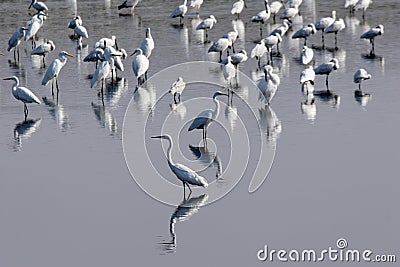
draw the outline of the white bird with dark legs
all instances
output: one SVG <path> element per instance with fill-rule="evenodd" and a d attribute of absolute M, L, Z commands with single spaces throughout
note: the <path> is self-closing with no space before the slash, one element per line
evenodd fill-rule
<path fill-rule="evenodd" d="M 360 39 L 368 39 L 370 42 L 372 47 L 371 50 L 370 54 L 373 55 L 375 54 L 374 40 L 376 36 L 383 35 L 384 33 L 384 27 L 383 25 L 379 25 L 375 27 L 362 34 L 360 37 Z"/>
<path fill-rule="evenodd" d="M 104 54 L 104 50 L 101 48 L 96 48 L 89 52 L 89 54 L 82 60 L 85 62 L 95 62 L 96 64 L 96 70 L 99 62 L 103 60 Z"/>
<path fill-rule="evenodd" d="M 43 24 L 44 20 L 46 16 L 44 13 L 39 13 L 31 17 L 31 19 L 27 22 L 26 27 L 28 29 L 25 34 L 24 39 L 24 41 L 28 41 L 28 40 L 32 39 L 32 48 L 34 47 L 36 43 L 35 42 L 37 32 L 39 31 Z"/>
<path fill-rule="evenodd" d="M 263 40 L 261 40 L 260 43 L 256 44 L 256 45 L 252 50 L 250 56 L 251 58 L 255 58 L 258 62 L 258 68 L 262 69 L 261 68 L 261 59 L 265 54 L 268 50 L 265 44 L 265 41 Z"/>
<path fill-rule="evenodd" d="M 239 64 L 247 61 L 248 59 L 247 53 L 246 50 L 241 50 L 239 53 L 233 54 L 230 56 L 232 61 L 231 61 L 232 63 L 235 67 L 237 69 Z M 228 63 L 228 59 L 226 58 L 220 62 L 222 63 L 220 64 L 224 64 L 224 65 Z"/>
<path fill-rule="evenodd" d="M 147 57 L 145 56 L 140 48 L 137 48 L 131 55 L 131 56 L 136 55 L 136 56 L 132 63 L 132 68 L 134 73 L 137 78 L 138 83 L 137 84 L 137 88 L 147 80 L 147 72 L 149 68 L 149 61 Z"/>
<path fill-rule="evenodd" d="M 30 9 L 32 7 L 37 10 L 38 14 L 40 12 L 43 12 L 48 11 L 48 7 L 42 2 L 36 0 L 32 0 L 30 5 L 28 9 Z"/>
<path fill-rule="evenodd" d="M 118 5 L 118 10 L 124 9 L 128 9 L 130 10 L 130 14 L 133 14 L 134 10 L 134 9 L 138 4 L 141 1 L 139 0 L 124 0 L 122 4 Z"/>
<path fill-rule="evenodd" d="M 273 14 L 273 23 L 276 24 L 276 16 L 282 7 L 283 5 L 283 0 L 279 0 L 281 1 L 275 1 L 271 2 L 269 6 L 270 6 L 270 10 L 272 16 Z"/>
<path fill-rule="evenodd" d="M 357 4 L 358 0 L 346 0 L 345 3 L 344 7 L 346 8 L 344 9 L 349 9 L 350 14 L 353 14 L 354 10 L 354 6 Z"/>
<path fill-rule="evenodd" d="M 303 28 L 297 31 L 292 35 L 292 39 L 304 38 L 304 46 L 308 45 L 307 44 L 307 38 L 312 35 L 316 33 L 317 31 L 314 24 L 312 23 L 310 23 L 310 24 Z"/>
<path fill-rule="evenodd" d="M 58 96 L 59 90 L 58 81 L 58 77 L 61 70 L 63 68 L 67 61 L 67 56 L 70 57 L 74 57 L 73 55 L 65 51 L 61 51 L 58 56 L 60 57 L 58 58 L 53 60 L 52 62 L 46 71 L 41 83 L 44 87 L 45 86 L 51 81 L 52 81 L 52 96 L 54 96 L 54 80 L 56 84 L 57 94 L 57 98 Z"/>
<path fill-rule="evenodd" d="M 19 62 L 19 46 L 21 42 L 24 37 L 27 30 L 27 28 L 22 27 L 13 33 L 8 42 L 8 46 L 7 51 L 12 51 L 10 50 L 14 49 L 14 60 L 16 61 L 18 60 Z M 17 58 L 16 56 L 17 53 Z"/>
<path fill-rule="evenodd" d="M 80 16 L 77 16 L 74 18 L 69 22 L 67 27 L 70 29 L 74 30 L 78 25 L 82 25 L 82 20 Z M 75 30 L 73 36 L 75 39 L 76 37 Z"/>
<path fill-rule="evenodd" d="M 227 58 L 228 62 L 228 63 L 223 66 L 223 71 L 224 79 L 227 81 L 228 89 L 232 87 L 232 78 L 233 80 L 236 76 L 236 71 L 234 65 L 232 64 L 232 60 L 230 56 Z M 232 89 L 231 92 L 233 92 Z"/>
<path fill-rule="evenodd" d="M 232 15 L 236 15 L 238 20 L 240 15 L 240 14 L 243 10 L 243 8 L 247 8 L 247 6 L 245 0 L 241 0 L 234 2 L 232 6 L 231 11 L 230 11 Z"/>
<path fill-rule="evenodd" d="M 303 65 L 307 65 L 313 60 L 314 54 L 313 49 L 306 46 L 303 46 L 302 53 L 301 51 L 300 58 L 301 62 Z"/>
<path fill-rule="evenodd" d="M 227 51 L 227 55 L 229 53 L 227 48 L 232 46 L 232 42 L 227 38 L 221 38 L 214 42 L 213 45 L 209 48 L 208 53 L 215 52 L 219 53 L 219 62 L 222 62 L 222 53 L 225 51 Z"/>
<path fill-rule="evenodd" d="M 372 2 L 372 0 L 358 0 L 358 1 L 354 6 L 354 10 L 355 12 L 359 10 L 362 10 L 363 12 L 362 17 L 364 21 L 365 17 L 365 13 L 369 6 Z"/>
<path fill-rule="evenodd" d="M 170 17 L 172 18 L 176 18 L 179 17 L 180 24 L 178 25 L 182 25 L 182 19 L 184 19 L 185 15 L 187 12 L 187 0 L 184 0 L 184 3 L 175 8 L 175 10 L 171 13 Z"/>
<path fill-rule="evenodd" d="M 364 94 L 362 92 L 361 85 L 362 81 L 370 79 L 372 77 L 365 69 L 361 68 L 354 73 L 354 78 L 353 76 L 354 83 L 358 83 L 359 84 L 359 88 L 358 91 L 359 95 L 360 95 Z"/>
<path fill-rule="evenodd" d="M 203 30 L 205 31 L 206 41 L 207 43 L 208 39 L 208 30 L 211 30 L 217 22 L 216 18 L 212 15 L 210 15 L 209 18 L 207 18 L 202 21 L 197 25 L 196 30 Z"/>
<path fill-rule="evenodd" d="M 222 38 L 227 38 L 231 43 L 231 47 L 234 54 L 235 52 L 234 44 L 239 37 L 239 33 L 236 24 L 233 24 L 233 31 L 231 31 L 223 35 Z"/>
<path fill-rule="evenodd" d="M 45 68 L 45 58 L 47 54 L 48 54 L 55 49 L 55 45 L 53 41 L 52 40 L 48 40 L 47 42 L 38 46 L 34 49 L 32 50 L 31 55 L 35 55 L 42 56 L 43 67 L 44 66 Z"/>
<path fill-rule="evenodd" d="M 269 33 L 269 36 L 276 35 L 278 32 L 281 37 L 283 37 L 285 35 L 290 27 L 291 24 L 290 24 L 289 20 L 285 19 L 281 22 L 283 23 L 277 27 Z"/>
<path fill-rule="evenodd" d="M 269 54 L 269 59 L 268 64 L 272 63 L 272 48 L 276 46 L 278 55 L 280 54 L 279 47 L 279 43 L 282 42 L 282 38 L 279 33 L 274 34 L 276 35 L 271 35 L 263 39 L 265 45 Z"/>
<path fill-rule="evenodd" d="M 178 77 L 178 78 L 171 86 L 168 92 L 172 94 L 173 94 L 174 102 L 177 103 L 181 101 L 181 95 L 183 91 L 185 88 L 186 84 L 183 79 L 182 77 Z M 176 96 L 178 96 L 178 100 L 180 101 L 176 101 Z"/>
<path fill-rule="evenodd" d="M 146 36 L 143 40 L 140 47 L 144 55 L 148 58 L 149 58 L 155 46 L 153 37 L 152 37 L 151 33 L 151 29 L 149 28 L 147 28 L 146 31 Z"/>
<path fill-rule="evenodd" d="M 29 112 L 26 104 L 29 103 L 34 103 L 41 104 L 41 103 L 38 97 L 29 89 L 25 87 L 20 87 L 19 84 L 19 80 L 16 76 L 12 76 L 12 77 L 3 78 L 3 80 L 12 80 L 15 82 L 12 86 L 12 93 L 14 97 L 18 100 L 22 101 L 24 104 L 24 111 L 25 119 L 26 121 Z"/>
<path fill-rule="evenodd" d="M 118 51 L 118 46 L 116 36 L 112 36 L 111 38 L 104 37 L 100 39 L 94 44 L 94 48 L 100 48 L 105 49 L 107 47 L 115 47 Z"/>
<path fill-rule="evenodd" d="M 202 187 L 206 188 L 208 187 L 208 183 L 206 179 L 198 174 L 193 170 L 186 166 L 178 163 L 174 163 L 172 159 L 172 154 L 171 152 L 173 147 L 173 143 L 172 138 L 170 135 L 166 134 L 164 135 L 156 136 L 152 136 L 152 138 L 157 138 L 166 140 L 169 142 L 169 146 L 167 150 L 167 156 L 168 164 L 171 170 L 175 175 L 182 183 L 184 188 L 184 193 L 185 191 L 185 186 L 187 186 L 190 191 L 191 193 L 192 191 L 189 185 L 193 185 Z"/>
<path fill-rule="evenodd" d="M 295 7 L 290 7 L 285 9 L 282 13 L 280 18 L 282 19 L 286 19 L 291 23 L 292 23 L 295 16 L 299 15 L 299 11 L 298 6 L 293 6 Z"/>
<path fill-rule="evenodd" d="M 193 121 L 189 127 L 187 131 L 191 131 L 195 129 L 202 129 L 203 131 L 203 139 L 205 143 L 207 139 L 207 129 L 211 123 L 212 122 L 218 117 L 220 107 L 219 100 L 217 100 L 217 97 L 221 95 L 227 96 L 229 95 L 220 91 L 218 91 L 214 93 L 213 97 L 213 101 L 215 104 L 215 108 L 214 110 L 210 109 L 205 110 L 200 113 Z"/>
<path fill-rule="evenodd" d="M 200 8 L 203 3 L 203 0 L 191 0 L 191 2 L 190 6 L 194 8 L 197 15 L 198 13 L 199 15 Z"/>
<path fill-rule="evenodd" d="M 322 46 L 324 49 L 325 44 L 324 37 L 324 33 L 325 29 L 335 22 L 336 18 L 336 12 L 334 9 L 332 12 L 332 17 L 325 17 L 320 19 L 315 23 L 315 27 L 317 31 L 321 31 L 322 33 Z"/>
<path fill-rule="evenodd" d="M 260 27 L 260 36 L 262 39 L 262 25 L 270 18 L 271 14 L 270 5 L 269 7 L 268 0 L 264 0 L 265 9 L 261 11 L 251 18 L 250 21 L 255 23 L 259 23 Z"/>
<path fill-rule="evenodd" d="M 260 92 L 264 97 L 266 104 L 270 104 L 272 100 L 275 95 L 279 85 L 280 85 L 280 79 L 278 74 L 273 73 L 273 67 L 270 65 L 266 65 L 263 70 L 264 72 L 264 77 L 263 77 L 257 81 L 257 85 L 260 91 Z"/>
<path fill-rule="evenodd" d="M 314 70 L 312 66 L 308 66 L 301 72 L 300 77 L 300 81 L 301 87 L 303 92 L 307 94 L 315 92 L 314 91 L 314 86 L 315 74 Z"/>
<path fill-rule="evenodd" d="M 81 49 L 83 45 L 83 40 L 82 42 L 83 37 L 87 39 L 89 36 L 87 30 L 83 25 L 77 24 L 75 28 L 74 29 L 74 33 L 77 35 L 78 39 L 78 48 Z M 76 22 L 79 23 L 79 21 Z"/>
<path fill-rule="evenodd" d="M 337 42 L 337 36 L 338 32 L 343 31 L 341 30 L 345 29 L 345 24 L 343 19 L 341 18 L 338 20 L 337 20 L 327 27 L 324 31 L 326 33 L 334 33 L 335 35 L 335 47 L 336 51 L 338 49 Z"/>
<path fill-rule="evenodd" d="M 329 87 L 328 80 L 330 73 L 339 68 L 339 63 L 338 59 L 334 58 L 332 58 L 329 62 L 321 64 L 316 68 L 314 70 L 316 75 L 326 75 L 326 92 L 330 93 Z"/>

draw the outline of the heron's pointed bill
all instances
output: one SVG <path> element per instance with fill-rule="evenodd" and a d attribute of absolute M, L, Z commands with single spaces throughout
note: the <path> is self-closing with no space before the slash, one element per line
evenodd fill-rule
<path fill-rule="evenodd" d="M 0 52 L 0 55 L 2 56 L 6 55 L 2 52 Z"/>
<path fill-rule="evenodd" d="M 7 78 L 3 78 L 3 80 L 12 80 L 12 78 L 10 77 L 5 77 Z"/>
<path fill-rule="evenodd" d="M 66 53 L 67 56 L 74 58 L 75 56 L 69 53 Z"/>
<path fill-rule="evenodd" d="M 164 137 L 162 136 L 153 136 L 150 138 L 159 138 L 160 139 Z"/>
<path fill-rule="evenodd" d="M 137 50 L 136 50 L 131 54 L 129 55 L 132 56 L 136 54 L 137 52 Z"/>
<path fill-rule="evenodd" d="M 244 3 L 244 7 L 247 8 L 247 5 L 245 0 Z"/>
<path fill-rule="evenodd" d="M 28 8 L 29 9 L 32 7 L 33 1 L 32 1 Z"/>

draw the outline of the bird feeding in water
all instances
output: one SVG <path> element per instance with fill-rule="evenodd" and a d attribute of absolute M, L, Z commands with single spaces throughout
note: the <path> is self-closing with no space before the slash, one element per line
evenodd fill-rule
<path fill-rule="evenodd" d="M 184 82 L 182 77 L 178 77 L 178 78 L 171 86 L 169 90 L 169 93 L 173 94 L 175 104 L 181 101 L 181 95 L 184 89 L 185 89 L 186 83 Z M 176 101 L 176 96 L 178 96 L 178 100 L 180 101 Z"/>
<path fill-rule="evenodd" d="M 355 91 L 355 95 L 358 96 L 362 96 L 366 94 L 362 92 L 361 85 L 362 81 L 367 80 L 371 78 L 371 74 L 368 73 L 365 69 L 361 68 L 355 72 L 353 77 L 354 83 L 358 83 L 359 85 L 358 90 Z"/>
<path fill-rule="evenodd" d="M 329 62 L 319 65 L 318 67 L 314 69 L 316 75 L 326 75 L 326 92 L 328 93 L 330 92 L 328 83 L 328 79 L 331 72 L 338 69 L 339 67 L 339 63 L 338 59 L 334 58 L 332 58 Z"/>
<path fill-rule="evenodd" d="M 151 137 L 153 138 L 157 138 L 166 140 L 169 142 L 169 146 L 167 150 L 167 158 L 168 164 L 171 170 L 175 175 L 182 183 L 184 188 L 184 194 L 185 192 L 185 187 L 186 185 L 189 189 L 191 193 L 193 191 L 192 190 L 189 185 L 194 185 L 206 188 L 208 187 L 208 183 L 206 179 L 198 174 L 193 170 L 186 166 L 178 163 L 173 162 L 171 153 L 173 145 L 172 137 L 170 135 L 166 134 L 165 135 L 153 136 Z"/>
<path fill-rule="evenodd" d="M 216 91 L 218 92 L 215 92 L 212 98 L 213 98 L 213 102 L 215 103 L 215 108 L 214 110 L 210 109 L 205 110 L 200 113 L 193 121 L 189 127 L 187 131 L 191 131 L 195 129 L 202 129 L 203 131 L 203 139 L 206 143 L 207 135 L 207 129 L 208 127 L 211 123 L 213 121 L 218 117 L 220 105 L 218 99 L 217 101 L 217 97 L 221 95 L 227 96 L 229 95 L 220 91 Z"/>
<path fill-rule="evenodd" d="M 12 80 L 15 82 L 12 86 L 12 93 L 14 97 L 18 100 L 22 101 L 24 104 L 24 111 L 25 119 L 26 121 L 29 112 L 26 104 L 29 103 L 34 103 L 41 104 L 41 103 L 38 97 L 29 89 L 25 87 L 19 87 L 19 80 L 16 76 L 12 76 L 12 77 L 3 78 L 3 80 Z"/>
<path fill-rule="evenodd" d="M 360 37 L 360 39 L 368 39 L 370 42 L 372 46 L 372 48 L 370 54 L 373 55 L 375 54 L 374 45 L 374 41 L 375 37 L 379 36 L 384 34 L 384 27 L 383 25 L 379 25 L 375 27 L 362 34 Z"/>

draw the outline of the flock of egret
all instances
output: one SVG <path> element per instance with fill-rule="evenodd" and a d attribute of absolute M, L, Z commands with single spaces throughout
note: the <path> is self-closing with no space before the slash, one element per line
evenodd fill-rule
<path fill-rule="evenodd" d="M 273 55 L 280 55 L 279 46 L 282 42 L 284 36 L 290 32 L 294 18 L 300 15 L 301 0 L 276 1 L 260 0 L 264 5 L 264 9 L 248 20 L 260 24 L 260 40 L 251 51 L 250 57 L 257 60 L 258 68 L 263 70 L 265 76 L 257 81 L 260 93 L 266 104 L 270 104 L 280 84 L 280 78 L 273 68 Z M 336 11 L 332 11 L 332 16 L 322 18 L 314 22 L 310 22 L 304 27 L 293 33 L 291 37 L 295 39 L 300 38 L 304 39 L 304 46 L 301 52 L 300 59 L 304 67 L 299 79 L 303 90 L 307 95 L 308 103 L 313 103 L 312 93 L 330 94 L 328 79 L 331 73 L 339 68 L 339 61 L 335 57 L 313 69 L 312 65 L 314 53 L 313 48 L 307 45 L 307 39 L 318 32 L 322 31 L 322 50 L 325 46 L 324 34 L 335 33 L 335 50 L 339 48 L 337 35 L 346 27 L 343 18 L 336 19 Z M 90 83 L 90 88 L 100 83 L 102 96 L 106 80 L 111 75 L 112 79 L 117 76 L 117 70 L 124 71 L 122 60 L 128 57 L 126 51 L 118 46 L 116 36 L 104 37 L 94 43 L 93 49 L 82 61 L 96 63 L 96 68 Z M 54 41 L 48 40 L 42 44 L 35 46 L 36 35 L 45 21 L 49 10 L 44 3 L 33 0 L 28 8 L 33 8 L 37 11 L 24 26 L 16 30 L 9 40 L 7 51 L 13 51 L 15 61 L 19 61 L 19 47 L 22 41 L 32 40 L 32 55 L 42 56 L 43 67 L 46 67 L 45 56 L 55 50 Z M 233 92 L 232 80 L 236 79 L 238 66 L 249 59 L 246 49 L 235 52 L 234 44 L 240 36 L 235 25 L 232 30 L 223 35 L 209 47 L 208 53 L 219 53 L 219 61 L 223 66 L 223 74 L 227 84 L 228 92 Z M 144 39 L 139 47 L 135 49 L 131 56 L 135 56 L 132 62 L 132 70 L 137 79 L 137 89 L 146 82 L 152 52 L 155 47 L 155 43 L 151 33 L 151 29 L 147 27 Z M 208 184 L 206 180 L 188 167 L 173 162 L 171 157 L 172 139 L 169 135 L 154 136 L 169 141 L 168 155 L 168 163 L 172 171 L 182 182 L 184 186 L 195 185 L 206 187 Z M 203 140 L 207 140 L 207 129 L 212 121 L 217 119 L 219 111 L 219 101 L 216 97 L 224 95 L 229 98 L 229 94 L 218 91 L 213 96 L 215 110 L 207 109 L 200 113 L 193 121 L 188 130 L 199 129 L 203 131 Z M 54 82 L 57 92 L 57 100 L 59 91 L 58 77 L 63 67 L 67 62 L 67 57 L 75 57 L 66 51 L 61 51 L 58 58 L 53 60 L 45 72 L 41 84 L 45 86 L 52 82 L 52 94 L 54 98 Z M 12 93 L 15 98 L 23 102 L 25 119 L 28 115 L 27 104 L 34 103 L 41 104 L 40 100 L 30 89 L 20 86 L 18 77 L 12 76 L 3 79 L 15 81 L 12 87 Z M 83 38 L 89 38 L 88 30 L 83 26 L 83 19 L 77 16 L 66 26 L 74 31 L 78 49 L 82 48 Z M 375 54 L 374 39 L 384 33 L 384 25 L 377 25 L 361 35 L 360 39 L 368 39 L 371 44 L 371 55 Z M 204 31 L 206 43 L 208 41 L 208 32 L 216 26 L 217 20 L 214 15 L 210 15 L 196 25 L 195 30 Z M 174 103 L 180 102 L 185 86 L 184 78 L 180 77 L 170 86 L 169 93 L 173 94 Z M 371 0 L 358 0 L 352 1 L 346 0 L 345 7 L 350 9 L 351 14 L 362 9 L 364 15 L 370 4 Z M 185 0 L 171 12 L 170 18 L 179 18 L 179 25 L 184 24 L 185 16 L 188 11 L 187 0 Z M 239 19 L 247 5 L 245 0 L 233 1 L 230 13 Z M 354 82 L 359 84 L 358 95 L 362 96 L 361 82 L 372 77 L 363 69 L 358 69 L 354 75 Z M 320 92 L 314 92 L 314 83 L 315 75 L 326 75 L 326 91 Z M 263 38 L 263 26 L 271 17 L 274 22 L 280 11 L 281 22 Z M 133 10 L 140 0 L 127 0 L 117 7 L 121 9 L 127 8 Z M 192 0 L 191 5 L 198 15 L 204 0 Z M 268 53 L 268 64 L 262 67 L 261 58 Z M 222 58 L 225 51 L 226 57 Z"/>

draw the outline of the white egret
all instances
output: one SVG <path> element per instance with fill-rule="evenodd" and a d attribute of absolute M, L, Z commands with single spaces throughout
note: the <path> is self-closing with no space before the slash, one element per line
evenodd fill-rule
<path fill-rule="evenodd" d="M 270 32 L 269 36 L 276 35 L 278 32 L 281 37 L 283 37 L 285 35 L 290 27 L 290 21 L 286 19 L 285 19 L 281 22 L 283 23 Z"/>
<path fill-rule="evenodd" d="M 200 14 L 199 13 L 200 8 L 203 3 L 203 0 L 191 0 L 191 2 L 190 6 L 194 8 L 196 12 L 196 14 Z"/>
<path fill-rule="evenodd" d="M 372 2 L 372 0 L 357 0 L 359 1 L 355 4 L 354 9 L 354 11 L 357 11 L 361 9 L 363 11 L 362 18 L 365 19 L 365 13 L 369 6 Z"/>
<path fill-rule="evenodd" d="M 186 84 L 183 79 L 182 77 L 178 77 L 178 78 L 171 86 L 168 92 L 172 94 L 173 94 L 175 104 L 176 103 L 177 103 L 181 101 L 181 95 L 183 91 L 185 88 Z M 176 96 L 178 96 L 178 102 L 176 100 Z"/>
<path fill-rule="evenodd" d="M 55 49 L 55 45 L 53 41 L 52 40 L 48 40 L 47 42 L 38 46 L 34 49 L 32 50 L 31 55 L 38 55 L 43 57 L 42 62 L 43 60 L 43 65 L 45 68 L 45 56 L 49 53 Z"/>
<path fill-rule="evenodd" d="M 182 25 L 182 20 L 187 12 L 187 0 L 184 0 L 184 3 L 175 8 L 175 10 L 171 13 L 170 17 L 173 18 L 179 17 L 180 19 L 180 25 Z"/>
<path fill-rule="evenodd" d="M 236 75 L 236 71 L 234 65 L 232 63 L 232 59 L 229 55 L 227 59 L 228 61 L 228 63 L 223 66 L 223 72 L 224 78 L 227 82 L 228 86 L 231 86 L 231 81 Z"/>
<path fill-rule="evenodd" d="M 245 0 L 240 0 L 235 2 L 234 2 L 232 6 L 231 11 L 230 11 L 232 15 L 237 15 L 237 19 L 239 19 L 239 16 L 243 9 L 243 8 L 247 8 L 247 6 Z"/>
<path fill-rule="evenodd" d="M 336 18 L 336 12 L 334 9 L 332 12 L 332 17 L 325 17 L 320 19 L 315 23 L 315 27 L 317 30 L 317 31 L 321 30 L 322 34 L 322 44 L 323 48 L 325 46 L 324 39 L 324 33 L 325 29 L 329 27 L 329 26 L 335 22 Z"/>
<path fill-rule="evenodd" d="M 16 56 L 16 52 L 18 56 L 18 62 L 19 60 L 19 46 L 21 42 L 25 35 L 25 33 L 27 30 L 27 28 L 22 27 L 13 33 L 8 42 L 8 47 L 7 51 L 12 51 L 10 50 L 14 49 L 14 58 L 15 62 L 17 60 Z"/>
<path fill-rule="evenodd" d="M 326 75 L 326 86 L 327 90 L 325 90 L 329 93 L 330 92 L 328 84 L 328 79 L 331 72 L 338 69 L 339 67 L 339 63 L 338 59 L 334 58 L 332 58 L 329 62 L 321 64 L 321 65 L 314 69 L 316 75 Z"/>
<path fill-rule="evenodd" d="M 371 53 L 372 56 L 375 52 L 374 51 L 374 41 L 375 37 L 379 36 L 384 34 L 384 27 L 383 25 L 379 25 L 375 27 L 362 34 L 360 37 L 360 39 L 369 39 L 372 46 Z"/>
<path fill-rule="evenodd" d="M 223 51 L 227 51 L 228 47 L 232 46 L 232 42 L 227 38 L 221 38 L 219 39 L 213 43 L 213 45 L 209 48 L 208 53 L 215 52 L 219 52 L 219 62 L 222 62 L 222 55 Z"/>
<path fill-rule="evenodd" d="M 30 9 L 32 7 L 38 11 L 36 12 L 41 12 L 48 11 L 48 7 L 42 2 L 36 0 L 32 0 L 30 5 L 28 9 Z"/>
<path fill-rule="evenodd" d="M 305 27 L 302 28 L 297 31 L 292 35 L 292 39 L 304 38 L 304 44 L 306 47 L 307 43 L 307 38 L 311 35 L 315 34 L 317 31 L 314 24 L 312 22 Z"/>
<path fill-rule="evenodd" d="M 301 63 L 304 65 L 308 65 L 313 59 L 314 54 L 313 49 L 306 46 L 303 46 L 302 53 L 301 51 L 300 57 Z"/>
<path fill-rule="evenodd" d="M 189 127 L 187 131 L 191 131 L 195 129 L 202 129 L 203 131 L 203 140 L 206 141 L 207 137 L 207 129 L 211 122 L 215 120 L 218 116 L 220 107 L 219 100 L 218 102 L 217 97 L 221 95 L 230 96 L 220 91 L 216 91 L 213 96 L 213 100 L 215 104 L 215 108 L 214 110 L 210 109 L 205 110 L 200 113 L 193 121 Z"/>
<path fill-rule="evenodd" d="M 146 36 L 143 40 L 140 47 L 144 55 L 148 58 L 149 58 L 155 46 L 153 38 L 151 34 L 151 30 L 152 29 L 148 28 L 146 30 Z"/>
<path fill-rule="evenodd" d="M 315 72 L 312 66 L 308 66 L 301 72 L 300 77 L 300 82 L 302 90 L 302 91 L 306 93 L 306 94 L 313 93 L 314 89 Z"/>
<path fill-rule="evenodd" d="M 203 30 L 205 31 L 206 41 L 208 41 L 208 30 L 211 30 L 213 27 L 216 22 L 217 24 L 217 22 L 216 18 L 212 15 L 210 15 L 209 18 L 207 18 L 202 21 L 197 25 L 196 30 Z"/>
<path fill-rule="evenodd" d="M 223 35 L 222 38 L 226 38 L 230 40 L 233 53 L 235 53 L 235 51 L 234 44 L 239 37 L 239 33 L 236 24 L 233 24 L 233 31 L 231 31 Z"/>
<path fill-rule="evenodd" d="M 105 80 L 109 75 L 110 74 L 113 63 L 113 58 L 108 55 L 107 54 L 107 58 L 104 53 L 103 55 L 102 62 L 99 64 L 91 80 L 91 84 L 90 87 L 93 88 L 93 86 L 99 82 L 101 82 L 101 93 L 103 105 L 104 105 L 104 88 Z"/>
<path fill-rule="evenodd" d="M 28 113 L 29 112 L 26 104 L 29 103 L 34 103 L 41 104 L 40 100 L 39 99 L 32 91 L 25 87 L 19 87 L 19 80 L 16 76 L 12 76 L 12 77 L 3 78 L 3 80 L 12 80 L 15 82 L 12 86 L 12 93 L 14 97 L 18 100 L 22 101 L 24 104 L 24 110 L 25 120 L 27 119 Z"/>
<path fill-rule="evenodd" d="M 32 49 L 35 45 L 36 34 L 42 26 L 45 18 L 47 16 L 43 13 L 39 13 L 35 15 L 31 17 L 31 18 L 27 23 L 26 28 L 28 29 L 24 37 L 24 41 L 28 41 L 28 40 L 32 39 Z"/>
<path fill-rule="evenodd" d="M 263 39 L 265 45 L 269 54 L 269 61 L 268 63 L 272 62 L 272 49 L 275 45 L 276 46 L 278 55 L 280 54 L 279 49 L 279 43 L 282 42 L 282 38 L 280 34 L 278 33 L 274 34 L 276 35 L 271 35 Z"/>
<path fill-rule="evenodd" d="M 283 5 L 283 0 L 279 0 L 281 1 L 275 1 L 271 2 L 269 6 L 270 6 L 270 11 L 273 16 L 273 23 L 276 24 L 276 16 L 282 7 Z"/>
<path fill-rule="evenodd" d="M 54 80 L 55 80 L 57 92 L 57 98 L 58 96 L 59 91 L 58 82 L 58 77 L 61 70 L 63 68 L 67 61 L 67 56 L 70 57 L 74 57 L 73 55 L 65 51 L 61 51 L 58 56 L 60 57 L 58 58 L 53 60 L 52 62 L 46 71 L 41 83 L 44 87 L 45 86 L 51 81 L 52 81 L 52 96 L 54 96 L 54 89 L 53 91 L 54 85 Z"/>
<path fill-rule="evenodd" d="M 134 73 L 137 78 L 138 82 L 137 86 L 139 87 L 140 85 L 144 83 L 145 80 L 147 80 L 147 72 L 149 68 L 149 61 L 147 57 L 145 56 L 140 48 L 137 48 L 131 55 L 131 56 L 136 55 L 136 56 L 132 63 L 132 68 Z"/>
<path fill-rule="evenodd" d="M 171 153 L 173 145 L 172 137 L 170 135 L 166 134 L 164 135 L 156 136 L 152 136 L 152 138 L 157 138 L 167 140 L 169 141 L 169 146 L 167 150 L 167 156 L 168 164 L 171 170 L 176 176 L 180 181 L 182 181 L 184 189 L 185 191 L 185 187 L 186 185 L 189 189 L 191 193 L 192 191 L 189 185 L 201 186 L 202 187 L 206 188 L 208 187 L 208 183 L 206 179 L 198 174 L 193 170 L 186 166 L 178 163 L 174 163 L 172 159 Z"/>
<path fill-rule="evenodd" d="M 121 51 L 117 51 L 114 47 L 110 46 L 106 46 L 104 50 L 104 59 L 110 63 L 112 78 L 113 81 L 114 77 L 114 70 L 117 78 L 117 69 L 121 71 L 124 71 L 124 66 L 121 58 L 125 59 L 127 55 L 126 56 L 126 51 L 122 48 Z M 112 61 L 109 59 L 113 59 Z"/>
<path fill-rule="evenodd" d="M 324 31 L 326 33 L 334 33 L 335 35 L 335 47 L 336 51 L 338 49 L 337 44 L 337 36 L 338 32 L 343 31 L 341 30 L 345 29 L 345 24 L 343 19 L 341 18 L 338 20 L 337 20 L 327 27 Z"/>
<path fill-rule="evenodd" d="M 117 50 L 118 48 L 116 36 L 112 36 L 111 38 L 105 38 L 107 37 L 102 38 L 95 43 L 94 48 L 99 48 L 106 49 L 104 48 L 108 46 L 112 47 L 115 47 Z"/>
<path fill-rule="evenodd" d="M 259 23 L 260 27 L 260 36 L 262 39 L 262 25 L 270 18 L 271 14 L 270 5 L 269 7 L 268 0 L 264 0 L 265 9 L 261 11 L 251 18 L 250 21 L 255 23 Z"/>
<path fill-rule="evenodd" d="M 269 105 L 275 95 L 279 85 L 280 85 L 280 79 L 278 74 L 273 73 L 273 67 L 270 65 L 266 65 L 263 70 L 264 72 L 264 77 L 260 79 L 257 81 L 257 85 L 261 93 L 264 97 L 267 105 L 268 104 Z"/>
<path fill-rule="evenodd" d="M 362 92 L 361 89 L 361 82 L 365 80 L 367 80 L 371 78 L 371 74 L 368 73 L 365 69 L 361 68 L 354 73 L 354 78 L 353 76 L 354 83 L 358 83 L 359 85 L 359 91 Z"/>
<path fill-rule="evenodd" d="M 256 44 L 256 45 L 252 50 L 250 56 L 252 58 L 256 58 L 256 59 L 258 62 L 258 66 L 261 70 L 261 59 L 262 57 L 268 50 L 263 39 L 262 41 L 261 39 L 260 43 Z"/>
<path fill-rule="evenodd" d="M 80 16 L 77 16 L 74 18 L 69 22 L 67 27 L 74 30 L 78 25 L 82 25 L 82 20 Z M 73 36 L 73 37 L 77 36 L 75 34 L 75 30 Z"/>
<path fill-rule="evenodd" d="M 349 9 L 349 11 L 351 15 L 354 11 L 354 6 L 357 4 L 358 0 L 346 0 L 345 3 L 344 7 L 347 9 L 348 7 Z"/>

